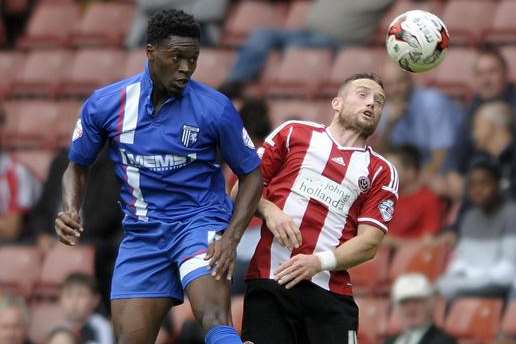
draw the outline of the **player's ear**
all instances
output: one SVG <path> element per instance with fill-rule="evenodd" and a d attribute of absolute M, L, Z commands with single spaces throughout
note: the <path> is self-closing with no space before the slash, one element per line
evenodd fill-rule
<path fill-rule="evenodd" d="M 337 111 L 341 111 L 342 107 L 342 97 L 340 96 L 336 96 L 338 97 L 334 97 L 331 102 L 332 108 L 333 110 Z"/>
<path fill-rule="evenodd" d="M 151 44 L 147 44 L 145 48 L 146 54 L 149 61 L 153 60 L 155 51 L 155 47 Z"/>

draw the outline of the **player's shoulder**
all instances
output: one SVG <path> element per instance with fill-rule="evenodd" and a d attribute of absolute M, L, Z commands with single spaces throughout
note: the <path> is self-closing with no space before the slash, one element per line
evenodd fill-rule
<path fill-rule="evenodd" d="M 324 131 L 326 127 L 323 125 L 316 122 L 299 120 L 288 120 L 279 125 L 272 133 L 276 134 L 283 131 L 288 130 L 292 129 L 291 128 L 295 129 L 299 129 L 311 131 Z"/>
<path fill-rule="evenodd" d="M 398 180 L 398 174 L 396 169 L 393 164 L 384 157 L 379 153 L 374 150 L 370 145 L 366 148 L 370 155 L 370 169 L 374 179 L 381 176 L 389 180 L 389 185 L 397 188 Z"/>
<path fill-rule="evenodd" d="M 143 73 L 141 73 L 132 76 L 103 86 L 95 90 L 90 97 L 91 101 L 102 102 L 110 102 L 115 98 L 118 102 L 120 99 L 120 92 L 126 89 L 129 85 L 136 84 L 141 82 Z M 117 95 L 117 97 L 113 96 Z"/>
<path fill-rule="evenodd" d="M 207 108 L 217 111 L 220 113 L 228 106 L 232 105 L 231 100 L 227 96 L 211 87 L 203 83 L 196 80 L 190 79 L 189 84 L 190 92 L 194 98 Z"/>

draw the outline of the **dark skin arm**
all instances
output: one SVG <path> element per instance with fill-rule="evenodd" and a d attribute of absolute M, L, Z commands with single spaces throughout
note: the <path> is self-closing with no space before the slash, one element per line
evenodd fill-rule
<path fill-rule="evenodd" d="M 234 263 L 236 252 L 236 248 L 241 238 L 243 233 L 255 212 L 257 205 L 262 193 L 263 183 L 261 176 L 260 169 L 258 168 L 248 174 L 238 176 L 239 184 L 239 189 L 236 197 L 234 210 L 232 218 L 221 239 L 214 242 L 209 246 L 205 259 L 210 261 L 210 265 L 213 269 L 211 274 L 218 280 L 225 276 L 230 280 L 234 269 Z"/>
<path fill-rule="evenodd" d="M 63 202 L 63 211 L 58 213 L 55 223 L 55 229 L 60 241 L 65 244 L 73 246 L 77 244 L 81 234 L 84 230 L 81 223 L 80 215 L 80 211 L 82 196 L 86 188 L 88 172 L 88 168 L 70 162 L 63 176 L 63 194 L 62 198 Z"/>

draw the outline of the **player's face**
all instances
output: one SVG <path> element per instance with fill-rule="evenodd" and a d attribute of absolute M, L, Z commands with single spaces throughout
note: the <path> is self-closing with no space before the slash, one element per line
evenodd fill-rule
<path fill-rule="evenodd" d="M 480 208 L 486 208 L 493 204 L 496 199 L 498 195 L 498 188 L 496 179 L 488 172 L 482 169 L 475 169 L 470 173 L 468 181 L 468 186 L 469 196 L 472 203 L 476 206 Z"/>
<path fill-rule="evenodd" d="M 156 86 L 164 90 L 168 95 L 176 95 L 181 94 L 182 90 L 186 87 L 188 81 L 195 70 L 199 53 L 199 40 L 189 37 L 173 36 L 154 45 L 147 45 L 146 50 L 152 79 Z"/>
<path fill-rule="evenodd" d="M 476 90 L 482 99 L 492 99 L 497 97 L 502 94 L 507 82 L 507 77 L 505 74 L 503 67 L 498 59 L 491 55 L 480 55 L 476 63 L 474 73 Z"/>
<path fill-rule="evenodd" d="M 367 79 L 358 79 L 350 82 L 340 91 L 338 96 L 332 100 L 332 107 L 338 115 L 339 122 L 343 125 L 345 129 L 349 129 L 357 132 L 367 138 L 373 133 L 377 126 L 385 103 L 385 95 L 381 86 L 373 80 Z"/>

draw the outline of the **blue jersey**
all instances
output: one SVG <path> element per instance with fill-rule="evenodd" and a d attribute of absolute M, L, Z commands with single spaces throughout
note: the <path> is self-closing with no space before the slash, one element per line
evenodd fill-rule
<path fill-rule="evenodd" d="M 213 218 L 227 222 L 231 218 L 233 204 L 225 192 L 225 185 L 220 162 L 225 161 L 237 175 L 250 173 L 261 164 L 251 141 L 244 128 L 239 115 L 228 98 L 208 86 L 193 80 L 189 81 L 181 96 L 169 98 L 156 112 L 151 101 L 152 83 L 147 65 L 144 72 L 95 91 L 84 103 L 73 135 L 69 156 L 70 160 L 84 167 L 93 163 L 100 148 L 108 141 L 110 153 L 121 188 L 122 207 L 125 214 L 124 226 L 152 220 L 167 222 L 183 221 L 202 213 L 206 219 Z"/>

